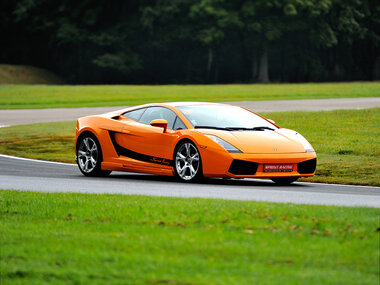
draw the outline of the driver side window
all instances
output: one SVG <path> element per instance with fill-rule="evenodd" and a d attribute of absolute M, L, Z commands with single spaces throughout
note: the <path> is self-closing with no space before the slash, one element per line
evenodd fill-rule
<path fill-rule="evenodd" d="M 167 108 L 161 107 L 150 107 L 146 109 L 139 121 L 140 122 L 146 124 L 150 124 L 151 121 L 157 119 L 165 119 L 168 123 L 168 129 L 173 129 L 173 125 L 176 117 L 176 114 L 172 111 Z"/>
<path fill-rule="evenodd" d="M 122 117 L 127 118 L 132 120 L 137 121 L 141 118 L 142 114 L 145 112 L 146 108 L 141 108 L 143 109 L 139 109 L 127 112 L 121 115 Z"/>

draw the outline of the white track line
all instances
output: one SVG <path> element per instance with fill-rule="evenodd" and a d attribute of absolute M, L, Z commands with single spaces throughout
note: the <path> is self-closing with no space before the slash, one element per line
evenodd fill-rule
<path fill-rule="evenodd" d="M 57 162 L 42 160 L 26 158 L 13 156 L 8 155 L 0 154 L 0 157 L 15 159 L 20 160 L 31 161 L 45 163 L 56 164 L 61 165 L 65 165 L 76 166 L 76 164 L 68 163 Z"/>

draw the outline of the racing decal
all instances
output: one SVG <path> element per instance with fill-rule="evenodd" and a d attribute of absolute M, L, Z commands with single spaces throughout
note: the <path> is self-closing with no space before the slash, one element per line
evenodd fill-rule
<path fill-rule="evenodd" d="M 293 169 L 294 165 L 292 164 L 265 164 L 263 170 L 265 172 L 293 172 Z"/>
<path fill-rule="evenodd" d="M 119 157 L 120 155 L 137 160 L 142 161 L 158 164 L 172 166 L 174 165 L 173 160 L 169 160 L 164 158 L 156 157 L 143 154 L 136 152 L 133 151 L 123 147 L 116 142 L 115 135 L 116 132 L 110 131 L 109 130 L 109 134 L 113 145 L 115 150 Z"/>

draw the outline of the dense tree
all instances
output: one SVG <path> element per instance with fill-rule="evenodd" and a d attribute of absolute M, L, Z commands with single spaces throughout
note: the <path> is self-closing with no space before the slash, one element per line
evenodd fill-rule
<path fill-rule="evenodd" d="M 156 0 L 107 1 L 103 0 L 62 0 L 58 2 L 43 0 L 1 0 L 0 5 L 0 30 L 2 34 L 0 53 L 0 63 L 29 64 L 51 69 L 73 83 L 199 83 L 234 82 L 279 82 L 362 80 L 380 80 L 380 3 L 376 0 Z"/>
<path fill-rule="evenodd" d="M 195 33 L 194 38 L 207 48 L 207 66 L 206 79 L 208 82 L 212 81 L 217 82 L 219 70 L 216 57 L 219 49 L 225 39 L 229 31 L 241 27 L 242 23 L 240 21 L 236 10 L 233 6 L 234 2 L 226 0 L 201 0 L 195 3 L 191 7 L 190 16 L 193 21 L 192 25 L 194 28 Z M 211 78 L 211 71 L 214 66 L 214 79 Z"/>

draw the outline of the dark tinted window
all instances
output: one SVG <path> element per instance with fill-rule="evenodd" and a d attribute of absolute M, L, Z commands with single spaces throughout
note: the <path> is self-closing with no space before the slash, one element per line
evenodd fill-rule
<path fill-rule="evenodd" d="M 187 129 L 187 128 L 180 118 L 178 117 L 177 117 L 174 124 L 173 130 Z"/>
<path fill-rule="evenodd" d="M 128 118 L 132 120 L 139 121 L 139 120 L 146 109 L 147 108 L 141 108 L 143 109 L 139 109 L 127 112 L 122 115 L 122 117 Z"/>
<path fill-rule="evenodd" d="M 140 119 L 139 122 L 146 124 L 150 124 L 151 121 L 157 119 L 165 119 L 168 123 L 168 128 L 173 130 L 173 126 L 176 115 L 175 113 L 167 108 L 161 107 L 148 107 Z"/>

